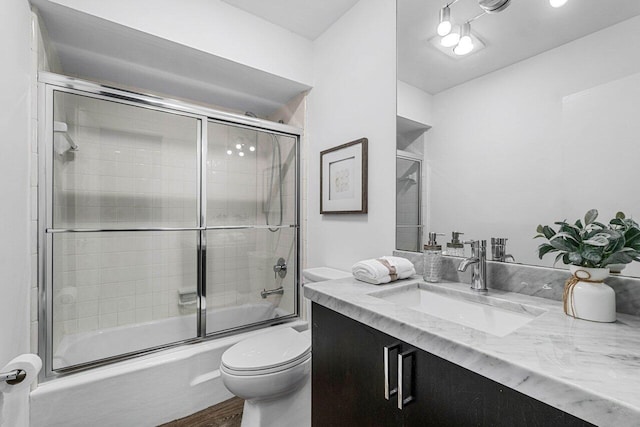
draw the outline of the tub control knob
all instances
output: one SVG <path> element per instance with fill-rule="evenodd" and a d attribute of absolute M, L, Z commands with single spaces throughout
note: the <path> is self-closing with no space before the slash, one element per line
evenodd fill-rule
<path fill-rule="evenodd" d="M 274 279 L 276 279 L 278 275 L 282 278 L 286 277 L 287 271 L 287 266 L 285 261 L 282 257 L 277 260 L 277 262 L 273 267 L 274 275 Z"/>

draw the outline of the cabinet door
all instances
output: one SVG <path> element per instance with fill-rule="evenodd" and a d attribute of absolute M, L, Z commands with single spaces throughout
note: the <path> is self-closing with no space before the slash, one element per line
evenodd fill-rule
<path fill-rule="evenodd" d="M 422 350 L 417 350 L 414 375 L 415 383 L 415 404 L 409 404 L 404 410 L 404 426 L 422 426 L 455 427 L 464 426 L 509 427 L 516 426 L 539 427 L 585 427 L 593 425 L 578 418 L 471 371 Z"/>
<path fill-rule="evenodd" d="M 313 307 L 312 364 L 312 419 L 314 427 L 335 426 L 351 426 L 464 427 L 468 426 L 505 427 L 583 427 L 594 426 L 569 414 L 427 352 L 423 351 L 372 328 L 314 303 Z M 400 411 L 396 394 L 387 401 L 384 397 L 384 371 L 383 348 L 396 343 L 400 345 L 401 352 L 415 351 L 411 363 L 407 363 L 403 378 L 405 389 L 404 397 L 411 395 L 413 399 Z M 391 377 L 397 376 L 397 363 L 391 366 Z M 397 360 L 397 354 L 390 358 Z"/>
<path fill-rule="evenodd" d="M 386 401 L 384 394 L 384 364 L 383 355 L 384 347 L 395 343 L 394 339 L 378 331 L 314 303 L 312 310 L 312 425 L 317 427 L 334 426 L 344 427 L 351 426 L 402 426 L 402 413 L 397 408 L 397 399 L 395 395 Z M 396 374 L 396 368 L 392 366 L 392 376 Z M 397 355 L 393 354 L 392 361 L 397 360 Z"/>

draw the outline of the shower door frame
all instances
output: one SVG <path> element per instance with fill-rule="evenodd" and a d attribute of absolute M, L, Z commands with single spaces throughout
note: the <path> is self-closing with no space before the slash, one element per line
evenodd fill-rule
<path fill-rule="evenodd" d="M 423 178 L 424 170 L 423 172 L 424 161 L 421 155 L 402 150 L 396 150 L 396 169 L 398 159 L 417 162 L 419 165 L 419 178 L 417 183 L 418 187 L 418 224 L 414 225 L 404 224 L 398 224 L 396 219 L 395 246 L 397 250 L 406 250 L 398 248 L 398 236 L 397 238 L 398 229 L 417 228 L 417 234 L 418 252 L 422 251 L 424 225 L 423 210 L 422 206 L 423 204 Z M 397 205 L 397 198 L 398 178 L 396 175 L 396 207 Z"/>
<path fill-rule="evenodd" d="M 247 116 L 225 112 L 154 95 L 127 90 L 48 72 L 40 72 L 38 76 L 38 271 L 38 353 L 44 362 L 38 381 L 44 382 L 85 370 L 183 345 L 222 337 L 298 319 L 300 315 L 300 287 L 301 283 L 300 258 L 300 178 L 301 174 L 300 143 L 302 132 L 300 128 Z M 196 198 L 198 218 L 196 227 L 161 227 L 106 229 L 53 229 L 53 148 L 54 95 L 56 91 L 192 118 L 199 121 L 197 132 L 197 163 Z M 197 283 L 196 330 L 195 337 L 158 346 L 59 369 L 53 369 L 53 273 L 53 234 L 65 232 L 133 232 L 137 231 L 189 231 L 198 232 L 197 245 Z M 207 184 L 206 180 L 208 140 L 207 126 L 209 121 L 294 138 L 295 164 L 295 201 L 294 224 L 275 226 L 249 225 L 207 226 Z M 206 334 L 206 276 L 207 230 L 232 230 L 294 228 L 295 259 L 294 296 L 294 310 L 292 314 L 245 326 L 241 326 Z"/>

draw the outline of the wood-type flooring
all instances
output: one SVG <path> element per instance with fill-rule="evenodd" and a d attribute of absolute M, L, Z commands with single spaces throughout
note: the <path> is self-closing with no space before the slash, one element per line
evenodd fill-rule
<path fill-rule="evenodd" d="M 237 397 L 225 401 L 184 418 L 178 419 L 162 425 L 158 427 L 240 427 L 244 402 L 244 400 Z"/>

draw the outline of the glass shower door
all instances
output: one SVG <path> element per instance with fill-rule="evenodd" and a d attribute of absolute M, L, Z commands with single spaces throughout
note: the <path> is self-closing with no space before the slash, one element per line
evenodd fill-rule
<path fill-rule="evenodd" d="M 48 327 L 47 358 L 52 371 L 103 360 L 196 337 L 195 304 L 188 305 L 184 294 L 191 294 L 195 303 L 197 275 L 197 252 L 199 241 L 199 146 L 201 121 L 196 118 L 150 108 L 143 108 L 115 100 L 68 91 L 52 90 L 53 103 L 51 137 L 46 156 L 51 175 L 47 190 L 47 247 Z"/>
<path fill-rule="evenodd" d="M 417 252 L 422 252 L 422 225 L 421 202 L 421 191 L 422 164 L 421 160 L 405 157 L 397 156 L 396 163 L 396 249 Z"/>
<path fill-rule="evenodd" d="M 296 193 L 297 171 L 296 139 L 290 136 L 218 122 L 210 121 L 207 126 L 206 209 L 206 299 L 207 303 L 206 326 L 207 335 L 259 323 L 279 317 L 295 314 L 297 310 L 297 206 Z"/>

